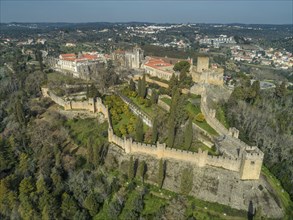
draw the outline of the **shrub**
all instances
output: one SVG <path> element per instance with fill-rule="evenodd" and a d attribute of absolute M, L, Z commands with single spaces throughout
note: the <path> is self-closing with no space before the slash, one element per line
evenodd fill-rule
<path fill-rule="evenodd" d="M 145 107 L 150 107 L 151 105 L 151 101 L 147 99 L 145 102 Z"/>
<path fill-rule="evenodd" d="M 205 120 L 205 116 L 201 113 L 198 113 L 195 118 L 196 121 L 203 122 Z"/>

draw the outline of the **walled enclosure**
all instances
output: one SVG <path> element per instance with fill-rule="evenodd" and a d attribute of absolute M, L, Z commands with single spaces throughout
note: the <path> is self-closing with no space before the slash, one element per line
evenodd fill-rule
<path fill-rule="evenodd" d="M 208 165 L 210 166 L 223 168 L 229 170 L 239 172 L 239 179 L 259 179 L 260 171 L 264 154 L 256 147 L 244 146 L 238 158 L 234 158 L 219 156 L 210 156 L 207 151 L 200 151 L 197 153 L 174 149 L 169 148 L 164 144 L 156 143 L 156 145 L 147 144 L 135 142 L 130 138 L 121 138 L 115 135 L 111 124 L 110 115 L 107 106 L 105 106 L 100 98 L 95 99 L 90 99 L 87 101 L 65 101 L 51 92 L 46 88 L 42 88 L 43 97 L 50 97 L 53 101 L 62 106 L 67 110 L 79 109 L 80 110 L 87 110 L 93 112 L 100 112 L 107 118 L 109 126 L 108 131 L 108 141 L 120 146 L 127 154 L 147 154 L 159 158 L 166 158 L 184 161 L 202 167 Z M 211 117 L 206 111 L 206 105 L 201 105 L 202 111 L 210 122 L 212 122 Z M 202 102 L 206 102 L 206 96 L 203 94 Z M 236 133 L 234 129 L 232 133 Z M 225 133 L 229 133 L 229 131 L 225 131 Z"/>

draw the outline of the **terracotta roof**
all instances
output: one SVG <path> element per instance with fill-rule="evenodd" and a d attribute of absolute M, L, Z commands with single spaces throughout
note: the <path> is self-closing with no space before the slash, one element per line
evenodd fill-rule
<path fill-rule="evenodd" d="M 148 66 L 149 66 L 153 68 L 157 68 L 157 69 L 162 67 L 166 67 L 173 66 L 172 64 L 166 62 L 161 59 L 156 59 L 152 58 L 146 62 L 145 65 Z"/>
<path fill-rule="evenodd" d="M 59 54 L 63 57 L 76 57 L 76 55 L 74 54 Z"/>
<path fill-rule="evenodd" d="M 96 55 L 84 54 L 80 57 L 83 58 L 90 60 L 94 60 L 98 58 L 98 56 Z"/>
<path fill-rule="evenodd" d="M 73 61 L 77 60 L 76 59 L 75 57 L 65 57 L 63 58 L 62 59 L 62 60 Z"/>

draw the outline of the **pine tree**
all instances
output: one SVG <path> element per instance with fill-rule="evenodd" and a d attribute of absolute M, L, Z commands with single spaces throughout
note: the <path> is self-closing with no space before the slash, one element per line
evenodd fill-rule
<path fill-rule="evenodd" d="M 84 206 L 89 212 L 91 216 L 95 216 L 98 212 L 100 206 L 96 199 L 95 195 L 94 193 L 90 193 L 85 199 L 83 204 Z"/>
<path fill-rule="evenodd" d="M 72 219 L 78 209 L 78 207 L 77 203 L 74 198 L 65 192 L 62 195 L 62 205 L 61 203 L 62 217 L 63 217 L 67 219 Z"/>
<path fill-rule="evenodd" d="M 158 128 L 157 119 L 155 119 L 153 123 L 152 132 L 152 142 L 154 145 L 157 141 L 158 137 Z"/>
<path fill-rule="evenodd" d="M 135 132 L 136 130 L 136 141 L 141 142 L 143 141 L 144 134 L 143 129 L 143 121 L 139 118 L 137 118 Z"/>
<path fill-rule="evenodd" d="M 189 149 L 191 145 L 193 137 L 192 121 L 190 118 L 188 121 L 188 123 L 185 129 L 184 136 L 184 144 L 187 150 L 188 149 Z"/>

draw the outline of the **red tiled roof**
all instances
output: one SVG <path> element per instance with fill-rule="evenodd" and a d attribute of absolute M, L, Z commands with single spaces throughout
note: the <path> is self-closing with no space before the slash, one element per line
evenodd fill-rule
<path fill-rule="evenodd" d="M 145 65 L 154 68 L 166 67 L 173 66 L 172 64 L 166 62 L 161 59 L 156 59 L 152 58 L 146 62 Z"/>
<path fill-rule="evenodd" d="M 74 54 L 59 54 L 63 57 L 76 57 L 76 55 Z"/>
<path fill-rule="evenodd" d="M 76 59 L 75 57 L 65 57 L 63 58 L 62 59 L 62 60 L 73 61 L 77 60 Z"/>
<path fill-rule="evenodd" d="M 83 58 L 90 60 L 94 60 L 98 58 L 97 55 L 84 54 L 80 57 Z"/>

